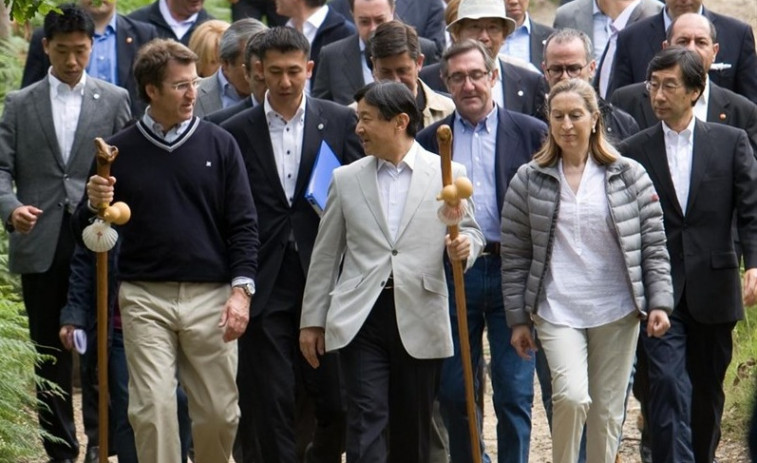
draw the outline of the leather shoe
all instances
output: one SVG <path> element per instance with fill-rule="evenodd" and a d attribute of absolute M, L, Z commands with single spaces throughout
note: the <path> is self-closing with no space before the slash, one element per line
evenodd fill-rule
<path fill-rule="evenodd" d="M 84 462 L 85 463 L 98 463 L 99 461 L 99 446 L 91 446 L 93 447 L 88 447 L 85 455 Z"/>

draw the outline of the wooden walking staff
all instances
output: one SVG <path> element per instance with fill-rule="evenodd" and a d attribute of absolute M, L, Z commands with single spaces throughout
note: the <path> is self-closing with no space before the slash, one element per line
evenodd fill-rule
<path fill-rule="evenodd" d="M 106 203 L 95 205 L 98 211 L 98 215 L 94 222 L 83 230 L 83 239 L 86 246 L 96 253 L 97 305 L 97 348 L 99 393 L 98 414 L 99 463 L 108 463 L 108 403 L 109 399 L 108 386 L 108 251 L 113 248 L 118 238 L 117 232 L 110 227 L 110 222 L 120 225 L 124 224 L 130 219 L 130 208 L 124 203 L 118 202 L 112 205 Z M 99 137 L 95 139 L 96 153 L 97 175 L 106 178 L 110 176 L 111 165 L 118 154 L 118 150 L 115 146 L 107 145 L 103 139 Z"/>
<path fill-rule="evenodd" d="M 469 429 L 473 463 L 478 463 L 482 462 L 476 411 L 476 403 L 474 397 L 473 373 L 467 321 L 467 312 L 462 262 L 450 259 L 453 273 L 455 291 L 456 311 L 458 323 L 458 334 L 461 352 Z M 445 203 L 439 210 L 439 218 L 447 225 L 450 238 L 454 240 L 458 235 L 458 224 L 464 215 L 467 205 L 465 200 L 471 196 L 473 191 L 471 182 L 467 178 L 461 177 L 453 182 L 451 165 L 452 153 L 452 133 L 449 125 L 441 125 L 437 131 L 437 137 L 441 161 L 443 189 L 438 199 L 443 199 Z"/>

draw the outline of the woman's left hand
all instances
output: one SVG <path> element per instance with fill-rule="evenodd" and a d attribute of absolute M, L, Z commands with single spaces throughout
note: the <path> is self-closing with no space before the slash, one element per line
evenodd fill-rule
<path fill-rule="evenodd" d="M 661 309 L 654 309 L 650 310 L 647 322 L 647 335 L 650 337 L 655 337 L 660 338 L 667 332 L 671 325 L 667 313 Z"/>

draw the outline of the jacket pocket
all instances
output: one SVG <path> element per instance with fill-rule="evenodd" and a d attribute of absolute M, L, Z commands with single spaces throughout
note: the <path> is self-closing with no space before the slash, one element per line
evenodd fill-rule
<path fill-rule="evenodd" d="M 711 266 L 713 269 L 717 269 L 738 268 L 738 263 L 736 253 L 732 251 L 728 251 L 724 252 L 711 252 Z"/>
<path fill-rule="evenodd" d="M 422 274 L 422 284 L 424 289 L 428 291 L 436 293 L 442 296 L 447 296 L 447 289 L 446 282 L 442 280 L 436 278 L 428 274 Z"/>
<path fill-rule="evenodd" d="M 331 295 L 343 293 L 357 288 L 362 281 L 364 276 L 360 275 L 359 276 L 353 277 L 343 281 L 339 281 L 334 288 L 329 294 Z"/>

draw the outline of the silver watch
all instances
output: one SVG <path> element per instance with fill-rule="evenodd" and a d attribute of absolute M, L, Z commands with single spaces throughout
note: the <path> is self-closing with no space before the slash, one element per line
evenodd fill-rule
<path fill-rule="evenodd" d="M 242 289 L 247 297 L 250 298 L 255 294 L 255 288 L 252 283 L 244 283 L 246 284 L 241 284 L 233 286 L 233 287 Z"/>

